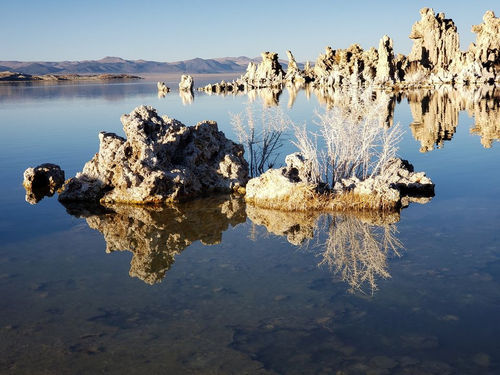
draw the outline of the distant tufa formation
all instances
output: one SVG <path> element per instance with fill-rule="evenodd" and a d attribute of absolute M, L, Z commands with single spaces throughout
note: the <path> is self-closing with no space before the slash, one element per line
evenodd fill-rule
<path fill-rule="evenodd" d="M 303 70 L 299 68 L 291 52 L 287 51 L 288 61 L 288 70 L 284 72 L 279 62 L 277 53 L 267 52 L 262 53 L 262 62 L 257 65 L 252 62 L 248 64 L 247 72 L 236 81 L 219 83 L 206 86 L 198 90 L 209 92 L 223 93 L 302 84 L 308 82 L 317 87 L 335 87 L 347 84 L 360 85 L 372 85 L 376 87 L 398 89 L 426 87 L 445 84 L 470 85 L 500 82 L 500 21 L 491 10 L 485 13 L 482 24 L 473 26 L 472 31 L 477 34 L 476 43 L 472 43 L 465 53 L 460 50 L 459 36 L 454 22 L 450 19 L 446 19 L 444 13 L 435 14 L 432 8 L 424 8 L 420 10 L 421 19 L 414 24 L 409 37 L 414 41 L 413 47 L 408 57 L 401 54 L 394 56 L 392 38 L 383 36 L 377 49 L 364 50 L 356 43 L 346 49 L 334 49 L 327 47 L 324 54 L 320 54 L 313 68 L 307 62 Z"/>

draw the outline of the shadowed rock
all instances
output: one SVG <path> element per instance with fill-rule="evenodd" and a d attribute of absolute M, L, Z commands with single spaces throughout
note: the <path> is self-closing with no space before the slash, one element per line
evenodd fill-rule
<path fill-rule="evenodd" d="M 32 167 L 26 169 L 23 175 L 23 185 L 26 190 L 26 201 L 31 204 L 36 204 L 46 196 L 53 196 L 56 191 L 64 184 L 65 178 L 64 171 L 57 165 L 48 163 L 44 163 L 34 168 Z"/>

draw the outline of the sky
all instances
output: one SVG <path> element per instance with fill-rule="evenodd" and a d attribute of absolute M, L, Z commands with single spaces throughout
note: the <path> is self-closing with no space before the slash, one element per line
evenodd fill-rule
<path fill-rule="evenodd" d="M 16 0 L 0 0 L 0 60 L 40 61 L 92 60 L 108 56 L 159 61 L 178 61 L 197 57 L 208 58 L 231 56 L 259 56 L 261 51 L 274 51 L 286 59 L 286 50 L 291 50 L 298 61 L 315 60 L 325 47 L 344 48 L 356 42 L 364 48 L 377 47 L 379 40 L 385 33 L 392 38 L 395 52 L 408 54 L 413 43 L 408 37 L 413 23 L 420 19 L 419 8 L 430 7 L 454 20 L 460 34 L 462 51 L 476 38 L 470 30 L 472 25 L 481 23 L 485 10 L 492 10 L 500 17 L 500 0 L 451 1 L 447 0 L 425 1 L 403 0 L 396 1 L 376 0 L 285 1 L 267 0 L 242 1 L 210 0 L 175 1 L 165 0 L 120 1 Z"/>

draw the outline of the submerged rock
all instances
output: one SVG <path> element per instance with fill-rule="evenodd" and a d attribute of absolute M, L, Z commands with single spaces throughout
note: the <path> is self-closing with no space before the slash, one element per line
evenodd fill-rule
<path fill-rule="evenodd" d="M 44 163 L 34 168 L 32 167 L 25 170 L 23 177 L 23 185 L 26 190 L 26 201 L 31 204 L 35 204 L 37 203 L 46 196 L 53 196 L 56 191 L 64 184 L 65 178 L 64 171 L 57 165 L 49 163 Z"/>
<path fill-rule="evenodd" d="M 99 152 L 84 166 L 83 171 L 67 181 L 59 197 L 62 202 L 76 200 L 144 204 L 183 200 L 216 192 L 227 192 L 236 191 L 245 185 L 248 179 L 248 165 L 243 156 L 244 148 L 228 139 L 219 131 L 215 121 L 203 121 L 194 126 L 187 126 L 174 119 L 159 116 L 154 108 L 147 106 L 140 106 L 127 115 L 121 117 L 126 139 L 112 133 L 101 132 L 99 136 L 100 144 Z"/>

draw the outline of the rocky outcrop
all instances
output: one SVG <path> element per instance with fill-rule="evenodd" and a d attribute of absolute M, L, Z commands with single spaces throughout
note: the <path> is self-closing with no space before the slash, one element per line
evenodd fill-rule
<path fill-rule="evenodd" d="M 236 191 L 246 184 L 248 177 L 248 165 L 243 156 L 244 148 L 228 139 L 219 131 L 215 121 L 204 121 L 190 127 L 166 116 L 160 117 L 154 108 L 147 106 L 140 106 L 121 118 L 126 139 L 112 133 L 100 132 L 99 137 L 100 143 L 99 152 L 84 166 L 83 171 L 67 181 L 59 197 L 60 201 L 82 200 L 87 201 L 118 202 L 139 204 L 158 203 L 188 199 L 214 192 L 225 192 Z"/>
<path fill-rule="evenodd" d="M 395 65 L 392 39 L 385 35 L 380 41 L 378 51 L 378 59 L 375 78 L 378 85 L 389 85 L 395 83 Z"/>
<path fill-rule="evenodd" d="M 278 54 L 274 52 L 261 52 L 262 62 L 257 65 L 251 61 L 249 64 L 247 70 L 244 76 L 242 76 L 242 80 L 251 88 L 271 87 L 276 86 L 281 86 L 285 75 L 281 65 L 278 60 Z"/>
<path fill-rule="evenodd" d="M 179 90 L 182 91 L 191 91 L 193 90 L 194 82 L 193 77 L 189 75 L 182 75 L 181 78 L 179 85 Z"/>
<path fill-rule="evenodd" d="M 211 245 L 220 243 L 222 239 L 222 233 L 228 229 L 246 221 L 245 206 L 242 199 L 230 196 L 219 196 L 200 199 L 180 204 L 172 204 L 161 206 L 109 205 L 104 212 L 85 215 L 88 226 L 102 233 L 106 242 L 106 253 L 128 250 L 133 253 L 129 273 L 131 277 L 136 277 L 149 284 L 153 284 L 161 282 L 175 261 L 175 257 L 194 242 L 199 241 L 205 245 Z M 67 210 L 73 213 L 77 212 L 70 203 Z"/>
<path fill-rule="evenodd" d="M 424 197 L 426 198 L 434 196 L 434 185 L 424 172 L 414 172 L 413 166 L 406 160 L 395 158 L 389 161 L 384 170 L 379 174 L 367 178 L 363 180 L 354 177 L 347 179 L 343 179 L 336 183 L 333 190 L 336 195 L 341 195 L 350 192 L 359 197 L 372 197 L 381 201 L 389 203 L 389 206 L 398 207 L 406 207 L 412 201 L 423 203 L 419 198 Z"/>
<path fill-rule="evenodd" d="M 314 67 L 315 86 L 336 87 L 347 84 L 351 84 L 355 85 L 373 82 L 376 76 L 376 68 L 378 60 L 378 53 L 374 48 L 364 51 L 358 44 L 354 44 L 344 50 L 342 49 L 334 50 L 330 47 L 327 47 L 324 54 L 320 54 Z"/>
<path fill-rule="evenodd" d="M 487 11 L 484 15 L 482 24 L 472 26 L 472 32 L 477 34 L 476 43 L 470 46 L 469 51 L 472 54 L 475 61 L 479 62 L 490 70 L 495 68 L 498 70 L 500 62 L 500 18 L 495 17 L 494 11 Z"/>
<path fill-rule="evenodd" d="M 409 63 L 417 62 L 418 66 L 431 72 L 438 72 L 442 70 L 448 70 L 456 60 L 460 60 L 461 56 L 459 37 L 456 26 L 451 19 L 446 19 L 444 13 L 435 14 L 433 8 L 424 8 L 420 10 L 421 19 L 413 25 L 409 38 L 414 40 L 413 47 L 408 57 Z"/>
<path fill-rule="evenodd" d="M 442 13 L 435 13 L 432 8 L 422 8 L 420 12 L 421 19 L 414 24 L 409 36 L 414 42 L 411 52 L 407 57 L 400 54 L 394 58 L 392 39 L 385 35 L 380 41 L 378 49 L 372 48 L 364 50 L 356 43 L 345 49 L 335 49 L 327 47 L 324 54 L 319 55 L 313 68 L 308 63 L 301 72 L 291 52 L 287 51 L 289 62 L 286 74 L 281 70 L 276 53 L 263 52 L 263 62 L 257 66 L 250 62 L 246 73 L 237 83 L 243 86 L 237 90 L 246 90 L 247 86 L 251 88 L 278 87 L 284 84 L 310 82 L 317 88 L 335 88 L 348 85 L 374 85 L 378 88 L 404 89 L 425 88 L 443 85 L 471 85 L 500 82 L 500 19 L 491 11 L 487 11 L 483 18 L 483 23 L 472 27 L 472 31 L 477 34 L 476 43 L 471 45 L 467 52 L 461 52 L 460 47 L 459 36 L 456 25 Z M 207 86 L 205 90 L 223 90 L 215 86 Z"/>
<path fill-rule="evenodd" d="M 298 85 L 306 83 L 307 78 L 299 68 L 295 59 L 291 51 L 287 50 L 286 52 L 288 59 L 288 65 L 284 80 L 289 84 Z"/>
<path fill-rule="evenodd" d="M 408 205 L 412 197 L 432 197 L 434 193 L 434 183 L 422 172 L 414 173 L 413 166 L 405 160 L 395 158 L 389 161 L 382 172 L 371 177 L 361 180 L 355 177 L 338 181 L 332 189 L 320 182 L 318 178 L 311 173 L 314 169 L 309 162 L 300 154 L 296 153 L 288 156 L 286 160 L 286 166 L 279 169 L 271 169 L 260 176 L 250 180 L 247 185 L 245 198 L 247 203 L 264 208 L 279 209 L 287 211 L 328 210 L 344 210 L 348 209 L 361 210 L 392 210 Z"/>
<path fill-rule="evenodd" d="M 46 196 L 53 196 L 56 191 L 64 184 L 65 178 L 64 171 L 57 165 L 48 163 L 44 163 L 34 168 L 32 167 L 26 169 L 23 175 L 23 185 L 26 191 L 26 201 L 31 204 L 36 204 Z"/>
<path fill-rule="evenodd" d="M 159 96 L 164 97 L 166 93 L 170 92 L 170 88 L 166 86 L 167 85 L 163 82 L 157 82 L 157 86 L 158 94 Z"/>

